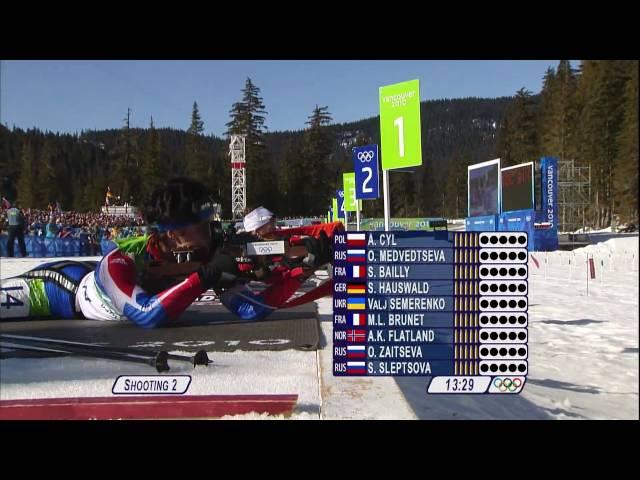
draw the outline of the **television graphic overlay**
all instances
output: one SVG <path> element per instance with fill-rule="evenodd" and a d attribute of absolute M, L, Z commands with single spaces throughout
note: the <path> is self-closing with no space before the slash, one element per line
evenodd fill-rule
<path fill-rule="evenodd" d="M 534 209 L 535 204 L 534 191 L 534 165 L 532 161 L 528 163 L 522 164 L 510 167 L 506 167 L 501 170 L 502 200 L 502 212 Z"/>
<path fill-rule="evenodd" d="M 497 159 L 469 166 L 468 169 L 468 217 L 480 216 L 495 215 L 500 214 L 500 194 L 501 190 L 500 181 L 500 159 Z"/>
<path fill-rule="evenodd" d="M 337 233 L 334 238 L 333 289 L 333 376 L 427 376 L 427 393 L 516 394 L 522 391 L 528 370 L 528 236 L 526 232 L 454 232 L 444 231 L 350 232 Z"/>

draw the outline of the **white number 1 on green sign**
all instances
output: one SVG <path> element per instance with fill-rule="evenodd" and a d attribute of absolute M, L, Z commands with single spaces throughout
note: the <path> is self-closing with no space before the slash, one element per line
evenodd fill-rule
<path fill-rule="evenodd" d="M 398 127 L 398 139 L 399 151 L 399 155 L 402 159 L 404 156 L 404 142 L 403 121 L 403 117 L 400 117 L 394 120 L 394 126 Z"/>

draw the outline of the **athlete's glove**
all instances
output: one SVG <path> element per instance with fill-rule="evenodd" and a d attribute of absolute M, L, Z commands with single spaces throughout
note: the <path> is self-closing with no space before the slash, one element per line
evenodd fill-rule
<path fill-rule="evenodd" d="M 332 253 L 332 244 L 325 232 L 321 231 L 317 240 L 315 237 L 306 237 L 304 240 L 304 244 L 309 254 L 304 258 L 303 262 L 306 266 L 313 267 L 319 267 L 328 263 L 331 261 Z"/>
<path fill-rule="evenodd" d="M 210 262 L 202 266 L 198 271 L 202 287 L 206 290 L 210 288 L 219 289 L 229 288 L 235 284 L 238 278 L 239 272 L 236 260 L 233 256 L 218 251 Z"/>

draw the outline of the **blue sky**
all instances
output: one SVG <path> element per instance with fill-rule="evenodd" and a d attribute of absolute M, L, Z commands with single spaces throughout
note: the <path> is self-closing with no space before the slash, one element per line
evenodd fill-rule
<path fill-rule="evenodd" d="M 240 99 L 245 80 L 249 76 L 260 89 L 268 113 L 266 123 L 269 131 L 302 129 L 308 116 L 316 104 L 328 106 L 335 122 L 354 121 L 378 114 L 378 87 L 415 78 L 421 79 L 421 100 L 469 97 L 494 97 L 512 95 L 523 86 L 535 93 L 540 92 L 543 74 L 549 66 L 556 67 L 559 60 L 493 61 L 328 61 L 136 61 L 2 61 L 0 75 L 0 122 L 10 127 L 35 128 L 57 132 L 79 132 L 83 129 L 119 128 L 129 106 L 132 110 L 132 126 L 146 128 L 152 115 L 157 127 L 188 128 L 193 102 L 197 100 L 206 134 L 223 135 L 231 105 Z"/>

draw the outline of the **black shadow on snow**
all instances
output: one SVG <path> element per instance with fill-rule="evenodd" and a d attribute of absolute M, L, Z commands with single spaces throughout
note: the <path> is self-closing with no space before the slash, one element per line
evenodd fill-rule
<path fill-rule="evenodd" d="M 582 319 L 577 320 L 570 320 L 566 321 L 558 320 L 544 320 L 539 323 L 547 324 L 562 325 L 573 326 L 571 325 L 583 326 L 591 324 L 606 323 L 605 321 L 600 320 Z"/>
<path fill-rule="evenodd" d="M 599 394 L 602 392 L 597 387 L 587 386 L 588 387 L 577 385 L 572 383 L 566 382 L 550 379 L 545 379 L 539 380 L 537 379 L 527 378 L 527 383 L 529 383 L 549 388 L 566 390 L 581 393 Z"/>

